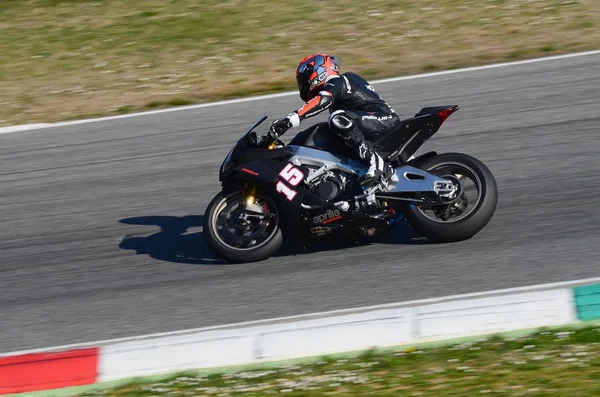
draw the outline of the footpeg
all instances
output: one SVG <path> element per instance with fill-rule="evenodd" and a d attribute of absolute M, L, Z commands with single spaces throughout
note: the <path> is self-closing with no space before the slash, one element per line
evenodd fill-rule
<path fill-rule="evenodd" d="M 350 208 L 350 204 L 346 201 L 339 201 L 341 202 L 337 202 L 333 204 L 341 210 L 344 211 L 348 211 Z"/>

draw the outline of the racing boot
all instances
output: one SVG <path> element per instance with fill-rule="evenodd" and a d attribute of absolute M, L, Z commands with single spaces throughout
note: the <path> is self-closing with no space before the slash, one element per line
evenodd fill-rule
<path fill-rule="evenodd" d="M 389 163 L 384 162 L 381 156 L 372 148 L 370 144 L 364 142 L 359 146 L 360 156 L 363 161 L 364 161 L 365 165 L 369 167 L 365 175 L 361 176 L 358 180 L 359 184 L 365 189 L 370 188 L 378 184 L 385 184 L 393 174 L 393 170 Z"/>

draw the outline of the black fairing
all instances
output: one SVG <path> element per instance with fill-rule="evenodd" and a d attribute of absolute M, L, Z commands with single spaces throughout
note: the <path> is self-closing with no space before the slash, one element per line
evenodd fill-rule
<path fill-rule="evenodd" d="M 282 211 L 287 235 L 297 244 L 307 243 L 314 239 L 324 241 L 323 236 L 313 236 L 311 230 L 316 227 L 322 227 L 326 225 L 313 222 L 313 217 L 339 209 L 334 204 L 326 202 L 306 188 L 303 183 L 291 188 L 297 193 L 291 201 L 277 191 L 276 187 L 281 179 L 279 175 L 288 162 L 281 159 L 262 159 L 248 162 L 231 170 L 222 181 L 224 189 L 231 188 L 241 188 L 246 181 L 269 193 Z M 349 229 L 349 222 L 355 217 L 344 211 L 339 211 L 341 217 L 325 227 L 333 229 L 330 238 L 339 238 Z M 303 215 L 301 206 L 302 202 L 312 208 L 307 214 Z"/>
<path fill-rule="evenodd" d="M 292 188 L 296 193 L 292 200 L 288 200 L 285 196 L 276 191 L 276 187 L 280 173 L 287 164 L 286 158 L 281 157 L 276 159 L 269 159 L 261 158 L 242 163 L 229 171 L 223 178 L 222 183 L 224 189 L 237 187 L 240 188 L 246 182 L 259 187 L 269 194 L 276 202 L 278 206 L 282 211 L 285 222 L 292 230 L 299 220 L 301 212 L 301 204 L 307 191 L 302 183 Z M 257 153 L 252 148 L 248 150 Z M 290 234 L 294 237 L 294 233 Z"/>
<path fill-rule="evenodd" d="M 244 164 L 256 161 L 265 160 L 276 160 L 283 161 L 289 159 L 293 155 L 293 151 L 290 148 L 285 147 L 281 148 L 272 149 L 262 148 L 247 148 L 241 153 L 237 161 L 240 166 Z"/>
<path fill-rule="evenodd" d="M 303 183 L 291 188 L 297 193 L 291 201 L 277 191 L 277 185 L 281 180 L 279 174 L 289 162 L 281 159 L 262 159 L 251 161 L 233 169 L 226 176 L 223 181 L 223 188 L 239 188 L 246 182 L 259 187 L 270 194 L 282 211 L 285 224 L 285 229 L 291 239 L 298 244 L 308 242 L 313 238 L 309 229 L 323 225 L 311 221 L 315 215 L 325 213 L 329 210 L 333 211 L 338 209 L 331 203 L 326 202 L 307 189 Z M 334 234 L 343 233 L 347 228 L 348 222 L 353 218 L 346 212 L 340 211 L 340 219 L 326 226 L 336 230 Z M 311 207 L 307 216 L 303 216 L 301 206 L 302 202 Z"/>
<path fill-rule="evenodd" d="M 250 132 L 242 137 L 234 147 L 231 152 L 231 157 L 229 165 L 227 169 L 223 169 L 225 162 L 222 165 L 219 174 L 219 179 L 222 183 L 230 176 L 233 170 L 253 161 L 274 159 L 283 161 L 288 159 L 293 155 L 293 151 L 290 148 L 286 147 L 274 149 L 269 149 L 265 147 L 257 147 L 257 136 L 255 132 Z"/>
<path fill-rule="evenodd" d="M 275 200 L 282 211 L 285 224 L 290 237 L 296 242 L 305 241 L 310 235 L 309 229 L 313 224 L 301 219 L 301 203 L 303 202 L 312 208 L 311 212 L 323 213 L 330 209 L 335 209 L 334 205 L 324 201 L 309 190 L 305 188 L 303 182 L 295 186 L 286 185 L 297 193 L 291 200 L 276 190 L 279 182 L 285 183 L 279 176 L 281 172 L 288 163 L 288 159 L 293 155 L 292 149 L 288 147 L 273 149 L 265 148 L 266 144 L 258 143 L 256 132 L 250 131 L 240 139 L 222 164 L 219 177 L 224 189 L 240 189 L 247 182 L 260 188 L 269 193 L 271 197 Z M 336 221 L 331 227 L 344 228 L 340 223 L 344 223 L 350 218 L 344 215 L 340 222 Z M 308 132 L 301 132 L 300 138 L 294 138 L 297 142 L 301 139 L 306 139 L 310 137 L 312 129 Z M 308 171 L 302 167 L 297 167 L 307 176 Z"/>
<path fill-rule="evenodd" d="M 397 128 L 389 132 L 374 142 L 375 149 L 381 154 L 385 161 L 392 162 L 397 162 L 400 164 L 406 164 L 411 156 L 433 135 L 438 131 L 444 120 L 437 115 L 438 113 L 446 110 L 452 113 L 459 108 L 456 106 L 436 106 L 424 108 L 412 118 L 403 120 Z"/>

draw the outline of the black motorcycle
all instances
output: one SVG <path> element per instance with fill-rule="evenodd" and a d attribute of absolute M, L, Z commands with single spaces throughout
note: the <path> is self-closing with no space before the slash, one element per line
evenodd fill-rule
<path fill-rule="evenodd" d="M 327 123 L 318 123 L 298 133 L 288 145 L 279 140 L 259 135 L 253 130 L 268 118 L 264 115 L 247 131 L 228 154 L 221 166 L 219 174 L 222 190 L 208 205 L 204 219 L 204 234 L 208 244 L 220 258 L 230 262 L 247 262 L 264 260 L 275 254 L 287 238 L 297 247 L 337 238 L 370 239 L 387 232 L 400 221 L 407 221 L 416 232 L 434 242 L 452 242 L 469 239 L 485 227 L 494 214 L 497 203 L 497 185 L 492 173 L 482 162 L 466 154 L 429 152 L 414 158 L 414 154 L 424 142 L 437 132 L 444 121 L 457 110 L 457 106 L 426 107 L 413 117 L 402 121 L 401 126 L 378 137 L 374 143 L 375 148 L 394 169 L 393 175 L 385 182 L 365 190 L 357 181 L 368 168 L 352 158 L 350 150 L 329 128 Z"/>

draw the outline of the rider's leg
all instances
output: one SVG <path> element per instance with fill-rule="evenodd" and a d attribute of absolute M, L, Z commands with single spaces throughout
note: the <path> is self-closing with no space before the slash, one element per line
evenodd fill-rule
<path fill-rule="evenodd" d="M 361 113 L 349 112 L 339 110 L 331 113 L 329 120 L 330 129 L 343 139 L 346 144 L 353 149 L 357 157 L 368 169 L 366 174 L 360 180 L 361 185 L 368 186 L 378 182 L 385 173 L 386 169 L 386 165 L 381 156 L 375 150 L 371 142 L 367 140 L 361 128 L 364 123 L 360 121 Z"/>

